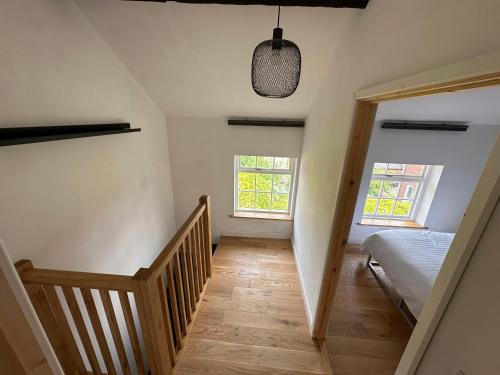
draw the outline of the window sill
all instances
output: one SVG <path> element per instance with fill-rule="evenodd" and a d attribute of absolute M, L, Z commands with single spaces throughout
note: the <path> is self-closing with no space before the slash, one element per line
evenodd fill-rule
<path fill-rule="evenodd" d="M 424 229 L 428 229 L 428 227 L 420 225 L 414 221 L 408 220 L 400 220 L 382 219 L 372 218 L 374 219 L 363 218 L 360 223 L 357 223 L 357 225 L 370 226 L 375 226 L 394 227 L 405 228 Z"/>
<path fill-rule="evenodd" d="M 256 219 L 273 220 L 288 221 L 292 221 L 291 215 L 287 214 L 268 213 L 246 212 L 237 212 L 229 216 L 233 218 L 250 219 Z"/>

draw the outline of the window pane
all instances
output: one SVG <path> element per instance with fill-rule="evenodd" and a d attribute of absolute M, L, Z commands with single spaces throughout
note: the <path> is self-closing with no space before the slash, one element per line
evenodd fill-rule
<path fill-rule="evenodd" d="M 256 174 L 256 189 L 257 191 L 261 191 L 270 192 L 271 191 L 273 174 Z"/>
<path fill-rule="evenodd" d="M 239 192 L 238 195 L 238 208 L 243 209 L 254 209 L 255 192 Z"/>
<path fill-rule="evenodd" d="M 238 186 L 239 190 L 255 190 L 255 173 L 245 172 L 239 172 L 238 175 Z"/>
<path fill-rule="evenodd" d="M 405 175 L 410 176 L 422 176 L 424 171 L 424 165 L 418 165 L 408 164 L 407 166 L 406 164 Z"/>
<path fill-rule="evenodd" d="M 288 201 L 289 195 L 287 194 L 273 194 L 272 201 L 272 210 L 281 211 L 287 211 L 288 209 Z"/>
<path fill-rule="evenodd" d="M 412 201 L 404 200 L 398 200 L 396 202 L 394 210 L 393 215 L 398 216 L 406 216 L 406 217 L 410 215 L 412 205 Z"/>
<path fill-rule="evenodd" d="M 396 198 L 397 194 L 398 194 L 400 182 L 392 181 L 384 181 L 381 194 L 381 197 L 388 198 Z"/>
<path fill-rule="evenodd" d="M 414 182 L 402 181 L 401 184 L 397 198 L 402 199 L 415 199 L 415 197 L 419 184 L 419 182 Z"/>
<path fill-rule="evenodd" d="M 379 202 L 377 210 L 377 214 L 382 215 L 391 215 L 395 203 L 395 199 L 380 199 Z"/>
<path fill-rule="evenodd" d="M 378 197 L 382 185 L 382 181 L 373 179 L 373 180 L 370 181 L 370 183 L 368 191 L 368 196 L 373 197 Z"/>
<path fill-rule="evenodd" d="M 370 215 L 374 215 L 375 214 L 376 206 L 377 199 L 373 198 L 367 198 L 365 204 L 363 213 L 366 214 Z"/>
<path fill-rule="evenodd" d="M 387 163 L 374 163 L 374 166 L 372 174 L 381 174 L 381 175 L 385 174 L 385 172 L 387 167 Z"/>
<path fill-rule="evenodd" d="M 289 175 L 274 175 L 273 192 L 286 193 L 290 192 L 290 186 L 291 176 Z"/>
<path fill-rule="evenodd" d="M 257 168 L 268 169 L 272 169 L 273 167 L 273 157 L 268 157 L 258 156 L 256 161 L 257 165 Z"/>
<path fill-rule="evenodd" d="M 239 158 L 240 163 L 240 167 L 245 168 L 255 168 L 256 166 L 256 157 L 254 156 L 240 155 Z"/>
<path fill-rule="evenodd" d="M 258 210 L 264 210 L 269 211 L 271 207 L 271 193 L 257 193 L 256 196 L 256 201 L 255 208 Z"/>
<path fill-rule="evenodd" d="M 391 175 L 401 175 L 405 172 L 404 171 L 405 164 L 395 164 L 389 163 L 388 166 L 386 174 Z"/>
<path fill-rule="evenodd" d="M 274 161 L 274 169 L 287 170 L 291 169 L 290 168 L 290 158 L 276 157 Z"/>

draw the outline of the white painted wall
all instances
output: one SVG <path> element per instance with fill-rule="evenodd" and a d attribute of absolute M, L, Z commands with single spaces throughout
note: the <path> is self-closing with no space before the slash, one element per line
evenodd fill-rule
<path fill-rule="evenodd" d="M 358 225 L 362 218 L 364 204 L 368 190 L 373 163 L 378 162 L 398 162 L 414 164 L 444 165 L 443 171 L 426 219 L 424 224 L 431 230 L 445 232 L 455 232 L 460 222 L 474 190 L 485 163 L 495 142 L 496 136 L 500 131 L 500 126 L 473 125 L 465 132 L 450 132 L 380 129 L 382 121 L 376 121 L 373 131 L 362 179 L 349 239 L 350 243 L 361 243 L 368 235 L 384 229 L 395 229 L 388 227 L 366 226 Z"/>
<path fill-rule="evenodd" d="M 437 328 L 417 370 L 416 374 L 423 375 L 446 374 L 455 375 L 460 368 L 464 371 L 464 375 L 483 374 L 500 374 L 500 358 L 497 351 L 500 346 L 500 326 L 497 321 L 500 314 L 500 299 L 490 292 L 499 290 L 500 282 L 498 278 L 492 276 L 500 273 L 500 253 L 498 249 L 498 228 L 500 228 L 500 206 L 498 202 L 494 210 L 471 259 Z"/>
<path fill-rule="evenodd" d="M 185 118 L 168 118 L 169 145 L 175 203 L 176 220 L 179 224 L 185 221 L 194 208 L 193 203 L 200 195 L 207 194 L 211 195 L 212 227 L 214 242 L 221 234 L 230 235 L 290 238 L 291 222 L 283 221 L 231 218 L 234 208 L 234 156 L 240 154 L 250 154 L 275 156 L 300 157 L 303 129 L 299 128 L 256 127 L 228 126 L 226 119 Z"/>
<path fill-rule="evenodd" d="M 332 65 L 308 117 L 304 137 L 294 229 L 294 238 L 299 267 L 303 276 L 305 296 L 311 316 L 315 316 L 324 265 L 348 134 L 350 128 L 354 103 L 353 94 L 360 89 L 500 49 L 498 14 L 500 13 L 500 2 L 493 0 L 478 1 L 467 0 L 463 1 L 443 0 L 438 2 L 430 0 L 417 1 L 405 0 L 378 0 L 369 2 L 367 9 L 352 18 L 334 55 Z"/>
<path fill-rule="evenodd" d="M 76 5 L 68 0 L 18 0 L 0 2 L 0 127 L 117 122 L 130 122 L 132 126 L 141 128 L 143 132 L 4 147 L 0 147 L 0 233 L 14 262 L 23 258 L 31 259 L 36 267 L 113 273 L 132 274 L 141 266 L 148 266 L 176 230 L 170 177 L 167 134 L 164 114 L 143 91 L 95 31 Z"/>

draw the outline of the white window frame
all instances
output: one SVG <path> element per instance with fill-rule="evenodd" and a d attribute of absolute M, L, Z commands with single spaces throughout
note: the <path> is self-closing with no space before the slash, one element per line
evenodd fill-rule
<path fill-rule="evenodd" d="M 422 176 L 392 175 L 394 174 L 373 174 L 373 165 L 372 168 L 372 172 L 368 184 L 370 184 L 372 180 L 381 180 L 382 184 L 377 197 L 368 196 L 368 191 L 367 191 L 363 205 L 363 210 L 362 217 L 365 219 L 406 220 L 415 220 L 421 201 L 422 196 L 428 181 L 429 173 L 431 166 L 429 165 L 424 165 L 424 170 Z M 385 215 L 377 214 L 377 211 L 380 199 L 385 199 L 381 196 L 384 181 L 400 182 L 420 182 L 414 199 L 404 198 L 386 198 L 389 199 L 393 199 L 397 202 L 398 201 L 412 200 L 413 204 L 410 212 L 408 216 L 392 215 Z M 368 214 L 364 213 L 365 201 L 370 198 L 378 199 L 375 209 L 375 214 Z M 414 165 L 414 163 L 403 163 L 383 162 L 386 164 L 397 164 Z M 395 204 L 392 210 L 394 213 Z M 405 191 L 405 196 L 406 198 L 407 191 Z M 376 164 L 381 162 L 377 162 Z"/>
<path fill-rule="evenodd" d="M 269 155 L 260 155 L 246 154 L 244 155 L 235 155 L 234 160 L 234 213 L 243 212 L 259 214 L 268 214 L 287 215 L 292 218 L 294 209 L 297 168 L 297 158 L 287 156 Z M 254 209 L 240 209 L 238 206 L 238 194 L 239 190 L 238 181 L 238 176 L 239 172 L 264 173 L 275 175 L 290 175 L 291 177 L 289 191 L 289 195 L 288 210 L 284 211 L 272 210 L 265 210 L 255 209 L 255 199 L 254 202 Z M 285 170 L 285 169 L 250 168 L 240 167 L 240 156 L 272 157 L 275 158 L 290 158 L 290 168 Z M 272 208 L 273 187 L 271 184 L 271 206 Z M 249 190 L 247 191 L 257 193 L 256 186 L 254 190 Z M 274 184 L 274 177 L 272 180 L 272 184 Z"/>

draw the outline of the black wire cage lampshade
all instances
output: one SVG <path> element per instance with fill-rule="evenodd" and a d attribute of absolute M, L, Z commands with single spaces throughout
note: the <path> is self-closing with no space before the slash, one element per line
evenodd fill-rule
<path fill-rule="evenodd" d="M 301 54 L 297 45 L 290 41 L 283 39 L 283 29 L 279 27 L 280 11 L 280 7 L 278 10 L 278 21 L 277 26 L 273 31 L 273 36 L 271 40 L 264 41 L 257 45 L 253 53 L 251 74 L 252 86 L 255 92 L 260 96 L 272 98 L 284 98 L 293 94 L 296 90 L 299 83 L 301 71 Z"/>

